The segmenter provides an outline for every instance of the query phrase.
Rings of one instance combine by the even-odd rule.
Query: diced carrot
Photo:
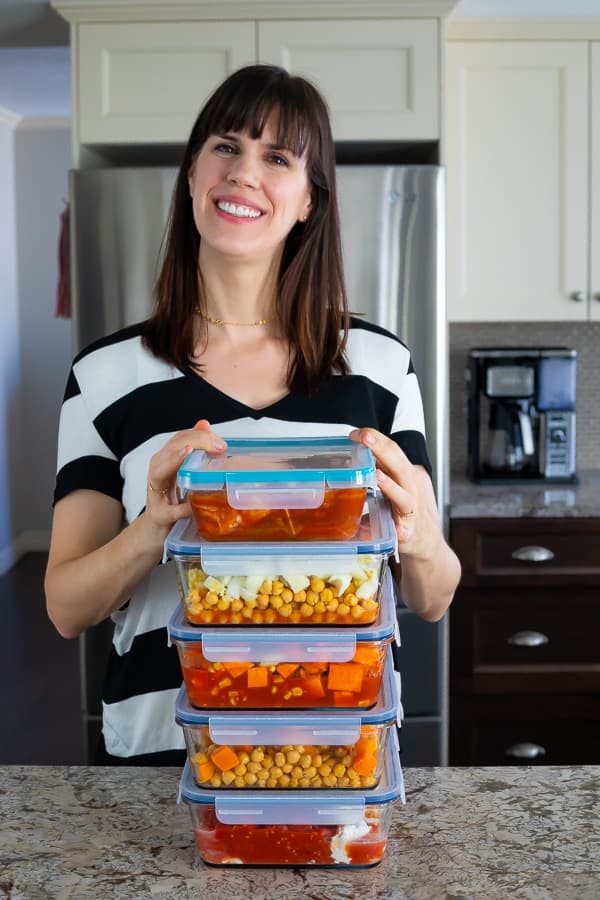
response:
[[[352,768],[360,775],[366,776],[371,775],[376,771],[377,759],[375,755],[368,753],[366,753],[356,757],[352,761]]]
[[[201,763],[197,765],[197,774],[199,782],[204,782],[209,780],[212,776],[214,774],[215,768],[214,764],[209,760],[208,761]]]
[[[315,698],[322,697],[325,695],[325,689],[321,678],[317,675],[311,676],[304,679],[299,684],[308,695]]]
[[[248,670],[247,677],[247,684],[248,688],[256,688],[267,687],[269,682],[268,675],[268,669],[264,666],[254,666]]]
[[[230,675],[234,679],[239,677],[250,669],[252,663],[248,662],[226,662],[222,665]]]
[[[369,667],[378,667],[380,662],[381,655],[379,646],[370,645],[362,646],[359,644],[356,649],[353,661]]]
[[[213,763],[222,771],[227,771],[238,765],[240,761],[239,757],[231,747],[227,745],[222,745],[212,752],[210,757]]]
[[[303,667],[306,673],[311,675],[320,674],[326,671],[330,663],[322,662],[315,662],[311,663],[307,662],[303,663]]]
[[[335,707],[356,707],[356,696],[354,693],[345,691],[333,691],[333,702]]]
[[[363,675],[363,671],[362,666],[353,662],[348,663],[331,663],[329,668],[328,683],[328,689],[333,691],[356,692],[360,691],[362,685]]]
[[[298,663],[281,663],[276,666],[276,671],[285,679],[289,678],[298,668]]]

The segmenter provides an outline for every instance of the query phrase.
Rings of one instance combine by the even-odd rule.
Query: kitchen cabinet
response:
[[[78,0],[57,0],[52,5],[71,22],[74,69],[74,139],[76,155],[79,146],[155,144],[174,145],[184,142],[202,102],[226,75],[245,64],[254,62],[277,63],[316,82],[330,105],[335,139],[345,141],[438,141],[440,136],[441,16],[455,4],[449,0],[433,0],[418,7],[404,0],[366,5],[340,0],[308,5],[297,2],[229,2],[189,2],[165,7],[155,2],[123,2],[116,10],[113,2],[85,4]]]
[[[455,39],[461,28],[455,29],[447,46],[446,155],[448,174],[448,308],[450,321],[600,321],[600,24],[587,23],[587,30],[573,31],[573,39],[560,39],[560,27],[542,29],[542,25],[504,27],[494,40],[494,26],[488,23],[480,33],[475,27],[465,31],[465,40]],[[535,38],[536,31],[549,39]]]
[[[599,589],[600,585],[600,518],[539,518],[499,519],[451,519],[450,541],[463,566],[463,577],[450,611],[450,699],[449,760],[451,765],[579,764],[600,762],[600,651],[597,636],[600,625]]]

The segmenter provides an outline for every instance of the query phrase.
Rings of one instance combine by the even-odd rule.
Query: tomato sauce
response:
[[[207,541],[246,540],[257,541],[310,540],[350,540],[358,530],[366,495],[366,488],[344,488],[340,489],[325,489],[323,503],[317,509],[236,509],[230,506],[225,489],[218,491],[193,491],[189,493],[189,501],[200,537]]]
[[[376,703],[381,684],[389,640],[377,642],[360,642],[352,661],[345,663],[299,663],[287,662],[263,665],[251,662],[211,662],[204,657],[201,645],[194,642],[176,642],[187,692],[191,705],[202,708],[247,708],[256,709],[279,708],[368,708]]]
[[[216,864],[239,863],[247,865],[331,865],[337,863],[332,851],[332,841],[338,832],[338,825],[284,825],[280,824],[264,825],[251,824],[241,825],[225,825],[216,819],[213,806],[204,811],[201,825],[195,829],[195,841],[201,857],[206,862]],[[350,862],[345,865],[373,865],[381,860],[385,852],[386,840],[379,831],[377,825],[372,825],[368,833],[361,838],[343,845]]]

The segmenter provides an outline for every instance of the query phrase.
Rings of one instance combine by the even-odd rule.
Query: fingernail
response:
[[[365,442],[368,444],[373,445],[376,443],[376,439],[374,435],[372,433],[368,432],[367,432],[365,436]]]
[[[221,439],[215,438],[212,442],[212,446],[214,450],[224,450],[227,446],[225,442]]]
[[[185,457],[189,455],[192,451],[193,448],[189,445],[185,445],[183,449],[180,452],[180,457],[184,458]]]
[[[386,479],[386,475],[380,470],[376,470],[376,478],[378,483],[380,484],[385,483]]]

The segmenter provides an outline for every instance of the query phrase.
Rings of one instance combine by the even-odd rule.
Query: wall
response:
[[[68,171],[71,164],[70,127],[61,119],[38,120],[24,118],[11,129],[3,129],[0,156],[0,195],[14,198],[11,204],[0,204],[0,245],[7,264],[0,266],[3,301],[0,307],[0,364],[3,376],[0,391],[0,429],[6,434],[0,449],[0,573],[7,570],[24,550],[47,549],[52,515],[51,503],[55,469],[58,416],[71,357],[71,322],[54,318],[57,277],[57,247],[60,215],[68,192]]]
[[[515,347],[538,346],[565,346],[578,352],[577,385],[577,466],[579,470],[600,468],[600,419],[598,401],[598,386],[600,382],[600,323],[553,323],[455,323],[450,325],[449,341],[450,351],[450,463],[451,473],[465,473],[467,462],[467,397],[464,373],[469,349],[480,346],[506,346]]]

